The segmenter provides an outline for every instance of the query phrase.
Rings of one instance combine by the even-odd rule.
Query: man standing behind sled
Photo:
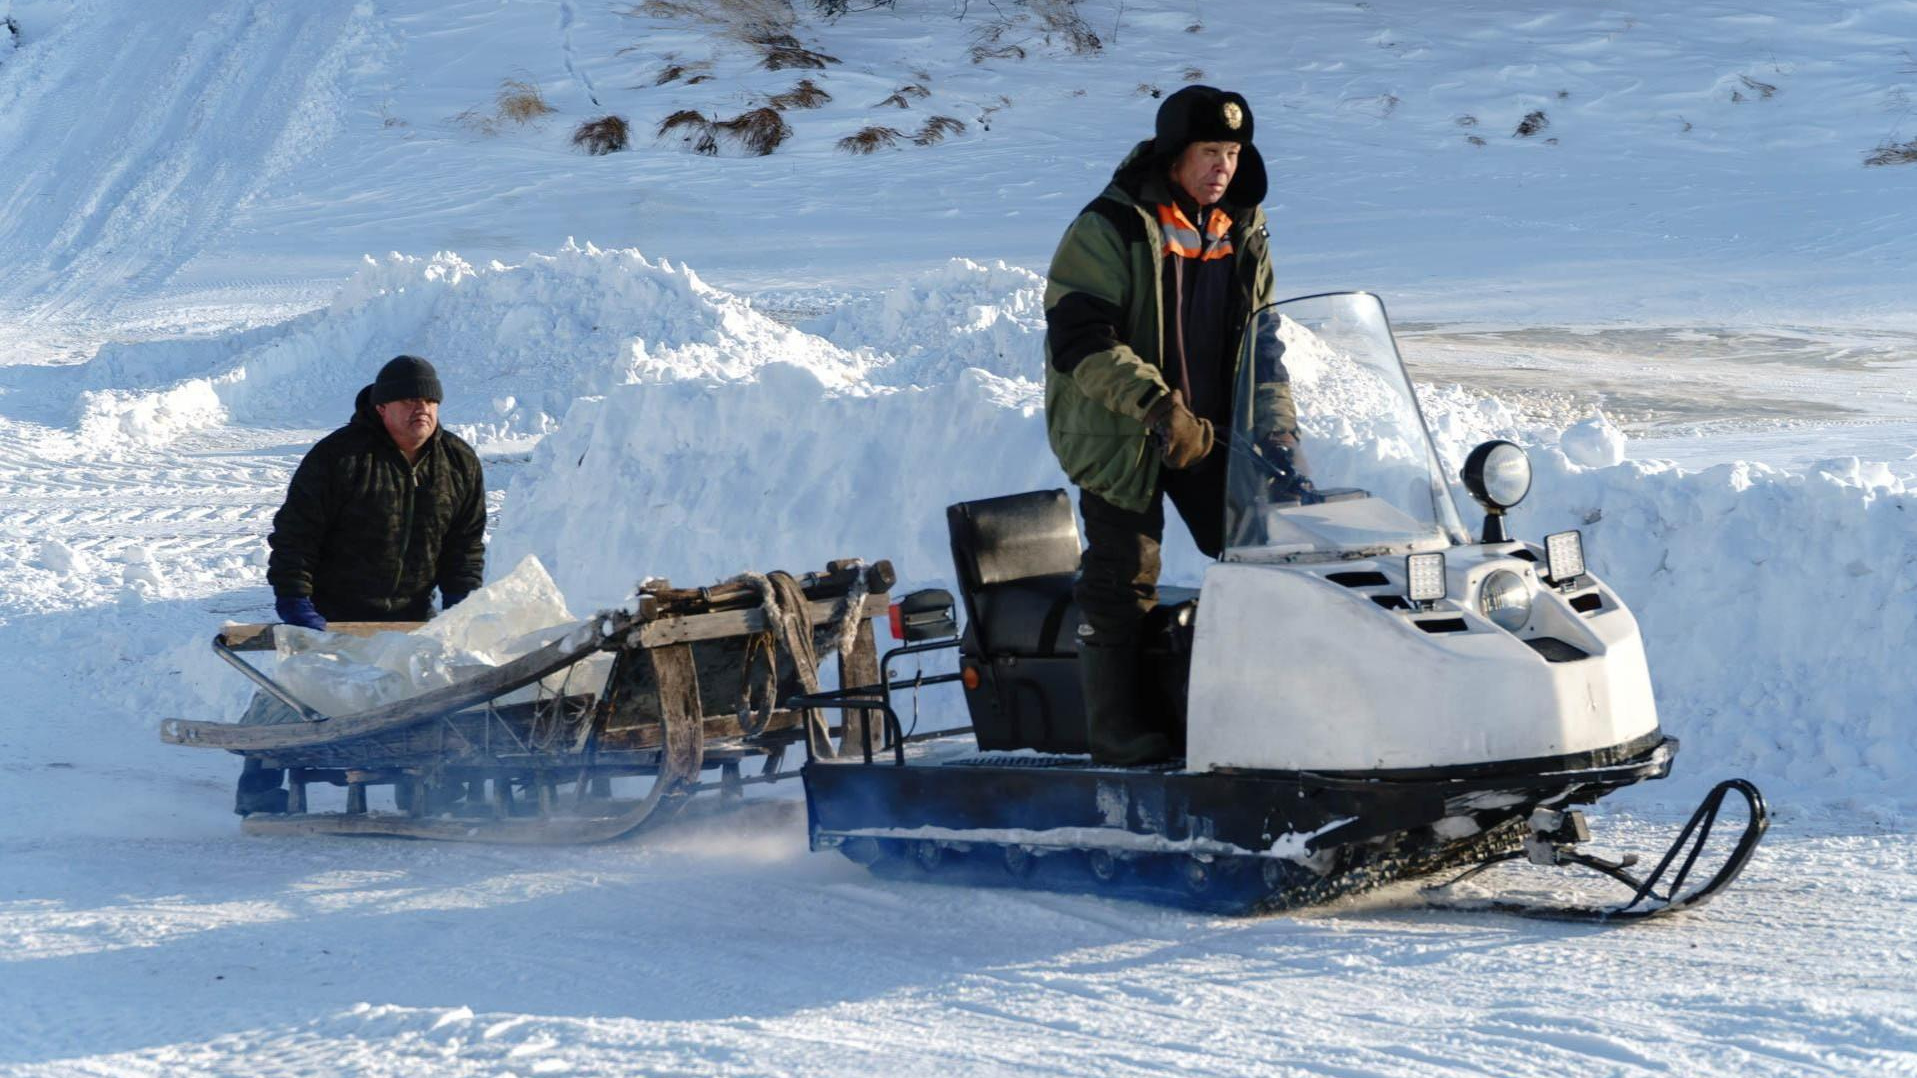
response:
[[[434,367],[425,359],[402,354],[383,366],[372,384],[359,391],[352,420],[317,443],[298,466],[268,538],[271,553],[267,575],[281,622],[322,631],[329,621],[425,621],[431,616],[432,593],[437,586],[444,609],[453,606],[482,583],[484,564],[485,491],[481,464],[470,444],[439,427],[438,408],[444,396]],[[236,811],[284,811],[280,773],[249,760],[240,784]]]
[[[1268,186],[1263,161],[1252,143],[1253,115],[1241,94],[1191,85],[1166,98],[1157,113],[1155,137],[1133,148],[1105,190],[1072,222],[1052,260],[1046,294],[1046,412],[1050,444],[1066,474],[1078,485],[1087,541],[1075,594],[1083,616],[1078,649],[1092,756],[1100,764],[1135,765],[1168,757],[1171,741],[1139,712],[1137,677],[1142,621],[1156,603],[1166,495],[1171,498],[1201,551],[1215,558],[1223,544],[1227,450],[1215,432],[1232,430],[1234,408],[1250,409],[1260,452],[1282,473],[1298,475],[1296,419],[1276,337],[1258,342],[1261,390],[1257,401],[1233,401],[1243,334],[1252,313],[1275,300],[1266,218],[1259,207]]]

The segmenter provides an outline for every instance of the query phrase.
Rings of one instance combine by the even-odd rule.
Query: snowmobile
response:
[[[904,597],[891,616],[903,644],[882,658],[879,683],[794,699],[790,706],[878,709],[888,729],[881,751],[812,758],[802,768],[812,849],[835,850],[875,871],[1008,886],[1095,888],[1235,913],[1303,906],[1398,879],[1469,867],[1459,881],[1507,859],[1591,868],[1630,888],[1620,903],[1536,905],[1492,898],[1475,904],[1563,918],[1633,920],[1700,905],[1734,880],[1769,823],[1764,799],[1746,780],[1720,782],[1649,872],[1578,849],[1591,836],[1580,806],[1670,770],[1678,742],[1660,730],[1640,630],[1621,598],[1585,566],[1581,534],[1566,530],[1534,543],[1511,539],[1504,515],[1530,491],[1530,462],[1517,444],[1493,440],[1470,453],[1459,480],[1486,513],[1475,543],[1466,532],[1379,298],[1354,292],[1305,296],[1258,311],[1247,328],[1236,400],[1246,402],[1287,377],[1300,420],[1297,450],[1273,450],[1244,407],[1229,437],[1225,548],[1194,591],[1161,586],[1134,691],[1157,712],[1183,760],[1126,769],[1091,762],[1076,657],[1079,616],[1071,592],[1081,550],[1074,513],[1063,489],[959,503],[947,511],[959,600],[936,589]],[[972,723],[965,736],[904,735],[893,693],[959,682]],[[942,649],[957,651],[956,672],[894,680],[893,664]],[[1469,905],[1449,890],[1430,893],[1433,903]],[[1717,826],[1728,801],[1743,827]]]
[[[676,588],[666,580],[646,581],[627,604],[554,633],[551,641],[509,662],[389,703],[331,716],[318,710],[245,657],[273,649],[282,625],[231,625],[214,637],[213,649],[259,689],[239,723],[165,720],[160,737],[170,743],[235,752],[260,768],[286,772],[283,810],[248,813],[241,828],[251,834],[385,835],[479,842],[582,843],[622,838],[681,814],[696,794],[719,794],[705,802],[737,803],[747,786],[796,777],[799,742],[813,759],[872,745],[882,732],[878,713],[850,710],[836,727],[820,711],[783,708],[779,702],[817,688],[821,658],[837,657],[841,684],[860,684],[879,676],[873,618],[885,615],[895,574],[890,563],[831,562],[823,572],[747,574],[707,588]],[[343,809],[323,812],[308,796],[312,786],[344,787]],[[418,628],[410,623],[333,624],[328,630],[357,635]]]

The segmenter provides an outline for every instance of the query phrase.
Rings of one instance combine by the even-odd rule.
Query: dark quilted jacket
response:
[[[351,422],[320,440],[298,466],[268,540],[271,552],[267,577],[277,597],[311,596],[319,613],[330,621],[426,620],[433,590],[460,596],[483,583],[485,504],[482,466],[471,445],[441,428],[423,446],[416,465],[409,467],[361,390]]]

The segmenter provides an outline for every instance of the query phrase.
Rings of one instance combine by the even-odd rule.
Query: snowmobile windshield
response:
[[[1380,300],[1371,294],[1358,292],[1309,296],[1271,305],[1252,315],[1240,358],[1230,445],[1224,561],[1319,560],[1435,550],[1467,539]]]

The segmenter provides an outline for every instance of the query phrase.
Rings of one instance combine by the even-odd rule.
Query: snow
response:
[[[1588,468],[1599,468],[1617,465],[1625,459],[1627,439],[1621,431],[1600,413],[1566,428],[1559,438],[1559,449],[1572,464]]]
[[[851,376],[862,363],[841,349],[776,323],[737,298],[712,288],[689,269],[631,251],[604,251],[568,242],[551,255],[533,254],[520,264],[475,267],[449,251],[423,259],[394,253],[381,260],[368,259],[322,310],[231,337],[109,346],[80,368],[82,384],[110,385],[83,395],[78,426],[88,440],[163,444],[181,434],[226,423],[325,425],[348,417],[354,393],[371,378],[341,356],[411,352],[431,357],[448,388],[447,413],[467,417],[454,428],[478,442],[549,433],[573,400],[631,382],[741,377],[776,354],[807,365],[835,383]]]
[[[795,37],[843,62],[808,74],[833,94],[773,156],[700,158],[651,133],[674,108],[728,116],[797,81],[712,24],[565,0],[513,3],[0,0],[0,142],[0,698],[0,1074],[840,1073],[1884,1074],[1917,1067],[1912,644],[1917,628],[1917,357],[1909,167],[1862,168],[1862,153],[1909,130],[1917,17],[1896,1],[1544,11],[1513,4],[1310,3],[1275,19],[1262,4],[1080,1],[1103,50],[1075,55],[1023,5],[913,5],[794,23]],[[809,854],[794,791],[775,786],[740,813],[608,847],[535,849],[241,837],[228,810],[234,759],[157,743],[161,718],[235,718],[251,690],[206,647],[222,623],[271,619],[262,537],[297,460],[391,354],[428,355],[449,388],[444,417],[486,455],[492,588],[532,555],[551,573],[523,618],[476,594],[429,631],[509,652],[523,633],[623,602],[644,576],[687,585],[847,556],[893,559],[905,587],[951,583],[942,509],[952,501],[1063,484],[1043,439],[1041,273],[1066,218],[1093,195],[1188,67],[1250,95],[1275,186],[1268,202],[1283,294],[1366,287],[1385,297],[1447,466],[1490,436],[1526,445],[1538,476],[1512,527],[1526,539],[1577,526],[1591,563],[1641,620],[1665,728],[1684,740],[1673,778],[1610,798],[1592,821],[1604,847],[1658,849],[1708,782],[1745,773],[1766,790],[1779,819],[1746,876],[1705,910],[1624,932],[1426,910],[1408,885],[1296,915],[1229,921],[1093,897],[950,889],[874,879],[837,856]],[[853,158],[833,143],[868,122],[910,128],[936,114],[968,124],[942,143]],[[485,136],[470,122],[510,76],[538,85],[557,114]],[[566,144],[573,123],[610,110],[633,120],[635,150],[591,159]],[[1194,583],[1203,563],[1174,524],[1166,579]],[[1025,62],[967,55],[997,21]],[[1584,885],[1516,867],[1496,879],[1519,891]],[[709,64],[707,81],[655,83],[668,63]],[[876,104],[908,82],[929,88],[904,111]],[[1325,434],[1353,453],[1367,447],[1361,423]],[[1511,130],[1532,109],[1550,118],[1534,138]]]

